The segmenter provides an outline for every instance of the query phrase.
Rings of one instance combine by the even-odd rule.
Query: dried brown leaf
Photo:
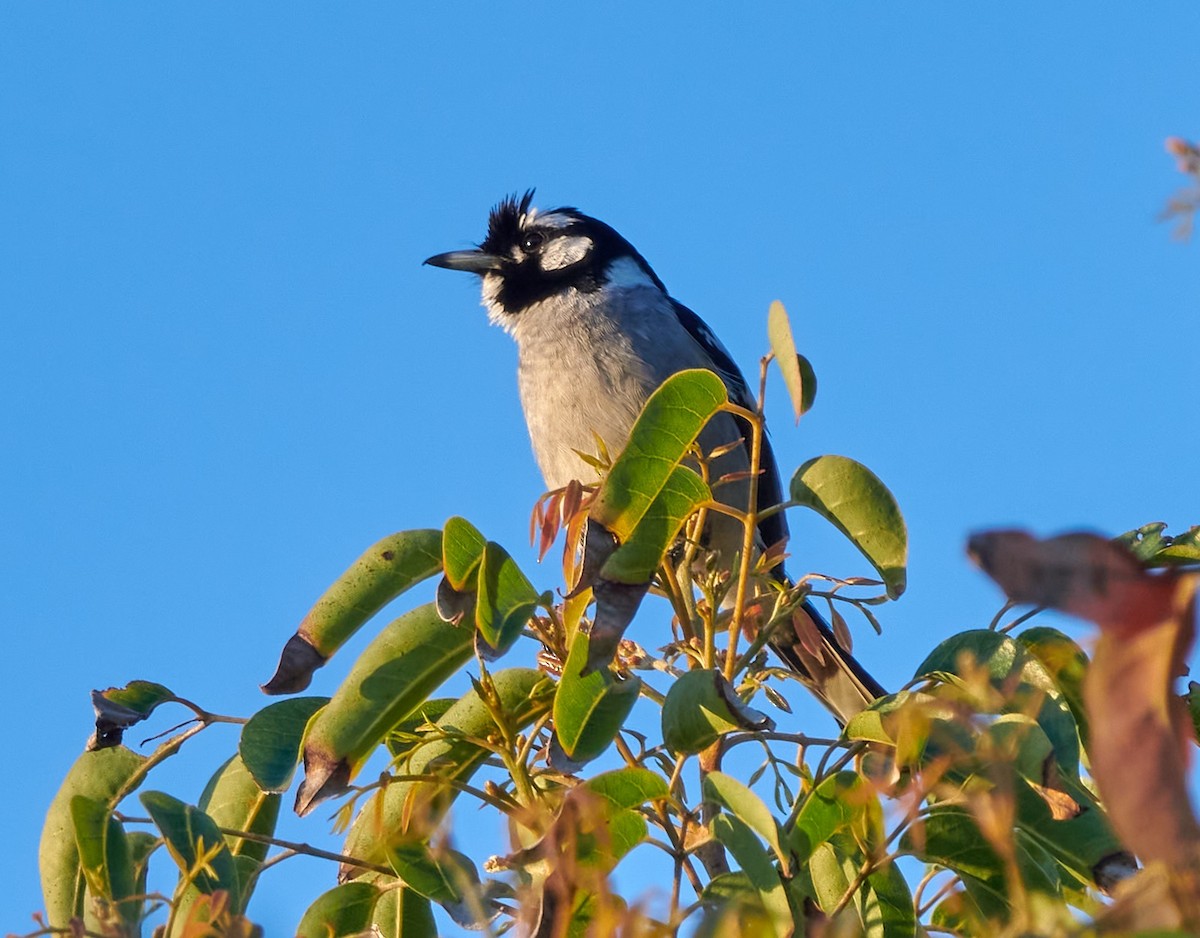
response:
[[[1185,706],[1174,690],[1175,679],[1186,671],[1186,661],[1194,636],[1196,575],[1170,571],[1159,574],[1144,571],[1126,549],[1098,536],[1076,533],[1039,542],[1025,532],[1003,531],[975,536],[969,545],[973,555],[1014,601],[1050,606],[1097,623],[1100,633],[1084,685],[1084,698],[1092,730],[1089,751],[1093,773],[1119,838],[1145,862],[1161,861],[1173,868],[1189,868],[1200,854],[1200,828],[1190,802],[1186,779],[1192,726]]]

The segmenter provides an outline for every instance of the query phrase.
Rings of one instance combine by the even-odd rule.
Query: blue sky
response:
[[[1195,51],[1200,9],[1191,4],[823,5],[608,4],[590,11],[545,3],[427,5],[10,3],[0,6],[0,304],[3,335],[0,557],[11,712],[0,926],[20,932],[39,903],[34,853],[43,809],[90,730],[89,689],[148,677],[221,712],[249,714],[283,641],[324,586],[380,535],[464,515],[518,554],[541,587],[554,585],[553,568],[535,569],[525,544],[529,508],[541,490],[517,403],[511,340],[486,324],[472,278],[420,266],[426,256],[480,240],[490,205],[506,194],[537,185],[540,205],[572,204],[609,222],[636,244],[675,295],[706,318],[749,372],[764,351],[767,303],[782,298],[821,383],[815,410],[794,430],[779,385],[770,404],[776,449],[786,470],[821,452],[844,453],[869,465],[894,489],[911,528],[910,593],[882,613],[885,636],[860,635],[858,653],[886,684],[900,685],[940,637],[989,622],[1000,598],[962,555],[967,531],[1016,524],[1046,534],[1083,526],[1112,534],[1157,519],[1178,530],[1197,522],[1197,245],[1177,243],[1155,215],[1182,185],[1162,140],[1200,133]],[[333,884],[326,865],[302,860],[265,881],[254,917],[284,935],[300,915],[289,895]],[[793,515],[793,568],[864,574],[863,562],[817,519]],[[215,731],[151,784],[192,799],[235,739]],[[320,675],[313,690],[329,693],[365,635]],[[321,842],[323,820],[289,824],[286,835]],[[798,726],[824,718],[801,708]]]

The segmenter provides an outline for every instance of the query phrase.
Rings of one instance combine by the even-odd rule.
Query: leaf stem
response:
[[[751,428],[751,440],[747,503],[747,508],[743,518],[743,537],[735,596],[733,616],[730,622],[724,672],[726,679],[732,683],[736,673],[737,659],[736,650],[744,619],[749,580],[758,522],[756,508],[757,504],[762,454],[763,425],[762,416],[764,404],[767,367],[771,357],[766,356],[761,360],[759,390],[756,411],[752,413],[741,408]]]

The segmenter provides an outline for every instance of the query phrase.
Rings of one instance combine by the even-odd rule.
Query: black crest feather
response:
[[[504,198],[490,212],[487,236],[480,246],[485,251],[491,253],[504,253],[510,245],[516,243],[521,231],[520,219],[528,213],[536,189],[530,188],[518,199],[516,194]]]

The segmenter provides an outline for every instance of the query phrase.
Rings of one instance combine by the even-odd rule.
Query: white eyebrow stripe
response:
[[[541,254],[539,260],[541,268],[546,271],[555,271],[576,263],[586,257],[594,247],[593,241],[585,235],[555,237],[549,240]]]
[[[544,214],[540,213],[534,208],[523,220],[523,228],[533,225],[536,219],[536,227],[560,229],[565,228],[578,220],[574,217],[565,213],[551,212]]]

